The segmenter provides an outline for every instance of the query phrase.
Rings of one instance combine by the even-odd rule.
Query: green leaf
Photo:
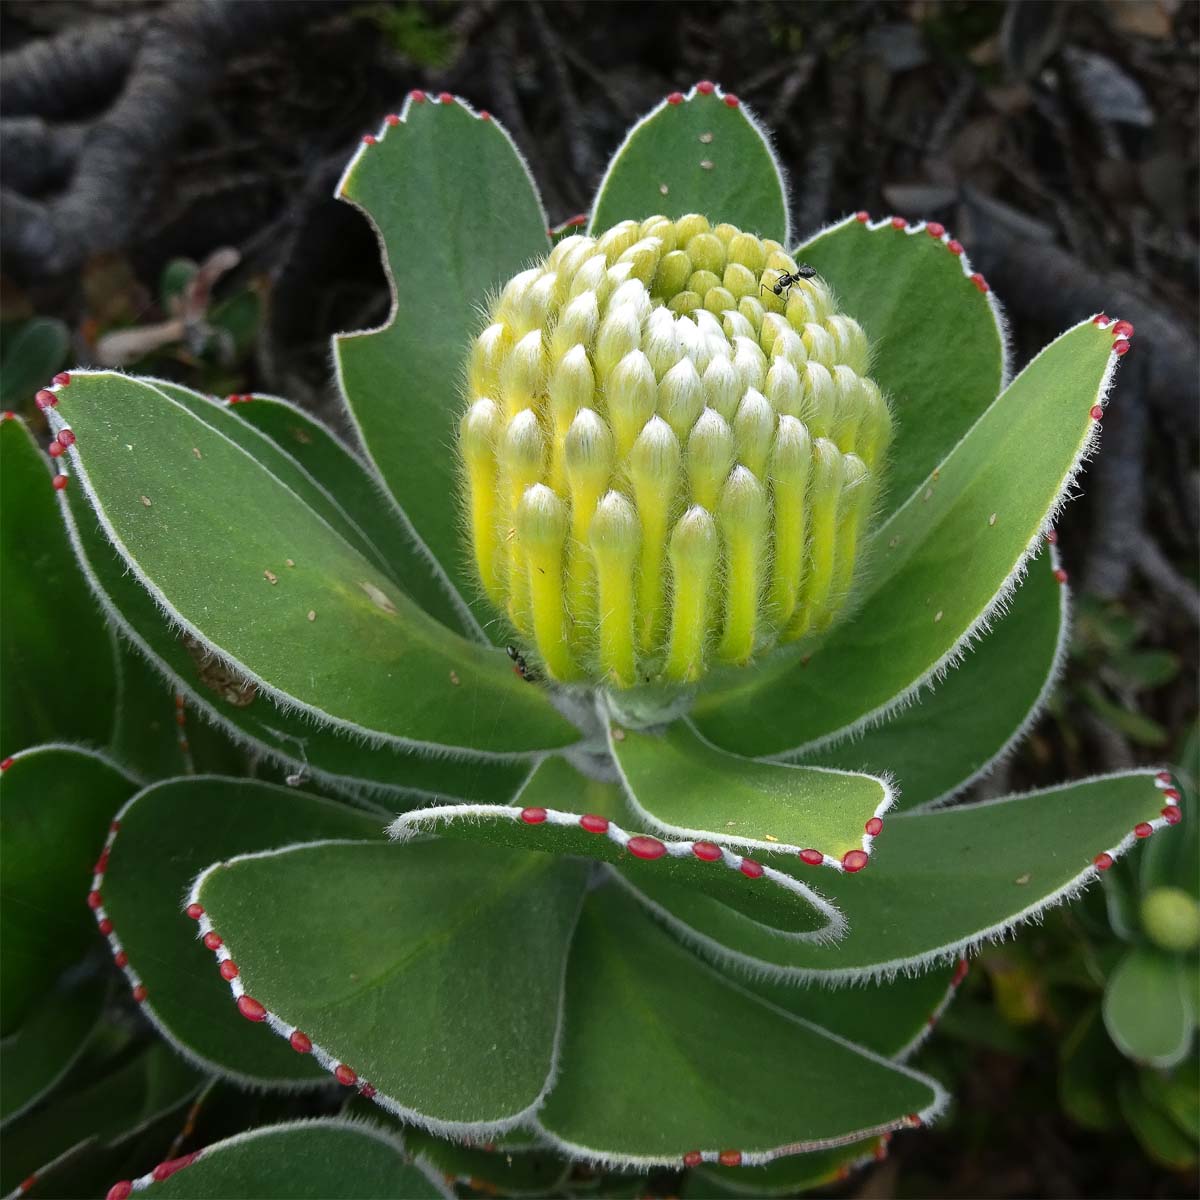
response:
[[[311,1039],[313,1059],[330,1072],[345,1063],[387,1110],[448,1136],[478,1135],[521,1123],[540,1102],[553,1072],[566,953],[586,878],[582,865],[548,856],[440,841],[409,846],[329,843],[291,848],[216,864],[198,878],[188,898],[204,906],[200,930],[216,929],[241,972],[230,984],[235,996],[247,994],[268,1010],[271,1029],[287,1038],[297,1026]]]
[[[524,1148],[514,1153],[511,1149],[490,1143],[485,1146],[461,1144],[434,1137],[420,1128],[412,1127],[405,1131],[405,1142],[410,1152],[418,1155],[445,1176],[452,1177],[457,1184],[469,1186],[475,1191],[496,1192],[508,1196],[544,1196],[558,1194],[572,1164],[559,1156],[534,1148]]]
[[[803,987],[766,978],[749,981],[745,986],[778,1007],[879,1055],[906,1062],[929,1034],[951,1001],[966,971],[965,960],[954,968],[939,968],[921,974],[839,988]]]
[[[454,1195],[424,1164],[410,1161],[400,1140],[376,1125],[331,1118],[296,1121],[247,1131],[175,1161],[179,1166],[161,1182],[153,1182],[148,1194],[155,1200],[209,1200],[213,1197],[254,1197],[258,1200],[288,1200],[301,1196],[335,1196],[349,1200],[440,1200]]]
[[[69,331],[63,322],[55,318],[33,317],[21,323],[20,328],[5,337],[0,371],[0,407],[7,409],[29,406],[36,390],[46,386],[53,374],[64,365],[70,344]]]
[[[927,1119],[942,1109],[946,1094],[931,1080],[865,1052],[753,996],[691,956],[617,890],[608,888],[590,894],[573,944],[566,991],[566,1017],[558,1080],[537,1117],[538,1126],[566,1153],[628,1166],[681,1165],[684,1155],[697,1149],[712,1163],[721,1151],[740,1150],[742,1163],[754,1163],[840,1141],[851,1142],[907,1124],[910,1112]]]
[[[1145,1098],[1160,1107],[1175,1123],[1180,1130],[1194,1139],[1200,1140],[1200,1080],[1192,1063],[1190,1071],[1187,1067],[1168,1074],[1154,1070],[1142,1070],[1138,1072],[1139,1085]]]
[[[1187,976],[1179,959],[1151,947],[1140,946],[1130,949],[1106,985],[1103,1003],[1104,1022],[1110,1036],[1123,1055],[1138,1062],[1161,1068],[1171,1067],[1182,1061],[1191,1047],[1194,1031],[1191,1008],[1186,992]]]
[[[842,1147],[783,1157],[765,1165],[732,1167],[709,1165],[697,1168],[681,1193],[684,1199],[713,1200],[714,1195],[751,1196],[755,1197],[790,1196],[844,1180],[854,1169],[886,1156],[886,1143],[875,1137]]]
[[[871,375],[891,401],[897,424],[878,512],[886,517],[906,501],[971,428],[1006,383],[1005,348],[998,307],[991,293],[984,295],[971,280],[966,259],[947,250],[948,237],[932,238],[923,224],[897,231],[888,219],[871,226],[850,218],[824,230],[795,250],[794,257],[816,268],[835,290],[840,308],[857,319],[873,343]]]
[[[51,991],[30,1015],[27,1021],[0,1045],[0,1125],[6,1125],[47,1095],[68,1072],[83,1052],[101,1017],[109,989],[108,979],[95,975]]]
[[[1105,392],[1116,362],[1110,335],[1089,322],[1078,326],[1044,349],[992,405],[917,492],[872,536],[873,561],[857,612],[802,659],[781,655],[778,666],[766,663],[758,679],[700,696],[695,713],[702,733],[727,749],[753,756],[783,756],[842,737],[879,720],[926,685],[934,683],[1003,608],[1098,434],[1089,410]]]
[[[934,689],[921,695],[913,705],[899,710],[855,739],[828,746],[804,756],[804,763],[890,774],[898,785],[897,808],[908,810],[947,801],[985,774],[1019,744],[1041,712],[1060,672],[1068,629],[1068,591],[1053,576],[1057,558],[1049,555],[1030,566],[1029,574],[1014,594],[1010,608]]]
[[[4,848],[0,881],[0,943],[4,970],[0,976],[0,1007],[5,1036],[24,1022],[63,970],[83,955],[94,937],[94,924],[84,903],[92,876],[92,867],[110,821],[122,802],[136,790],[136,782],[98,753],[52,743],[16,754],[0,776],[0,826]]]
[[[197,925],[181,911],[180,900],[193,876],[214,860],[263,851],[301,839],[344,838],[370,839],[380,837],[379,818],[286,789],[251,781],[201,777],[155,784],[136,795],[119,815],[120,829],[109,845],[107,869],[99,886],[104,905],[98,914],[111,920],[110,949],[127,953],[126,977],[131,987],[145,987],[144,1012],[183,1054],[206,1069],[248,1084],[280,1086],[321,1081],[323,1075],[312,1060],[299,1055],[240,1020],[229,1004],[227,986],[202,946],[192,944]]]
[[[805,848],[817,848],[826,855],[825,864],[841,868],[842,857],[853,849],[869,853],[874,839],[863,831],[867,822],[889,810],[895,796],[883,778],[826,768],[753,761],[722,751],[703,738],[688,721],[679,721],[656,733],[610,727],[609,743],[631,806],[648,825],[669,835],[710,840],[755,852],[797,854]]]
[[[836,981],[886,977],[894,972],[957,957],[1071,896],[1099,875],[1092,858],[1103,850],[1115,858],[1134,845],[1133,825],[1147,821],[1159,836],[1176,836],[1159,814],[1161,799],[1150,773],[1136,772],[1085,781],[1055,789],[946,809],[900,814],[890,819],[870,867],[856,878],[827,872],[821,879],[821,891],[845,915],[850,931],[835,945],[804,944],[784,930],[753,921],[707,896],[646,876],[634,883],[620,875],[681,936],[711,958],[763,977]],[[801,878],[811,878],[814,869],[781,861],[771,864]]]
[[[391,570],[406,592],[427,612],[457,632],[473,635],[474,625],[464,619],[461,608],[452,604],[443,582],[437,576],[426,555],[420,554],[405,518],[378,478],[332,433],[304,411],[282,399],[257,395],[243,399],[236,409],[239,417],[271,438],[330,492],[391,566]]]
[[[1119,1120],[1119,1108],[1113,1087],[1114,1063],[1112,1049],[1104,1030],[1099,1005],[1093,1005],[1086,1010],[1059,1046],[1058,1096],[1060,1105],[1070,1118],[1085,1129],[1103,1131],[1115,1128]]]
[[[116,695],[113,641],[77,569],[59,517],[45,459],[22,422],[0,418],[0,604],[5,622],[0,652],[0,754],[7,755],[42,741],[76,739],[100,745],[111,735]]]
[[[221,433],[252,457],[282,484],[293,492],[361,555],[397,583],[401,583],[388,561],[369,535],[347,514],[338,499],[272,439],[244,421],[233,407],[214,398],[170,382],[147,376],[143,381],[177,402],[196,417]]]
[[[161,1043],[151,1044],[146,1050],[76,1090],[62,1092],[48,1104],[15,1120],[5,1131],[4,1152],[0,1159],[0,1189],[6,1195],[35,1173],[43,1183],[33,1195],[77,1196],[85,1193],[75,1189],[52,1190],[48,1181],[59,1172],[59,1160],[74,1152],[111,1164],[109,1170],[124,1164],[129,1148],[147,1145],[165,1149],[182,1124],[181,1108],[201,1089],[202,1077]],[[163,1118],[171,1116],[169,1133],[162,1137]]]
[[[483,753],[524,752],[574,741],[576,731],[552,709],[542,691],[515,679],[505,658],[451,634],[421,610],[294,493],[227,437],[149,384],[108,372],[80,373],[61,393],[56,413],[73,427],[78,439],[70,451],[72,472],[118,550],[173,622],[218,651],[241,675],[312,717],[354,734],[413,748],[459,745]]]
[[[483,120],[460,103],[410,102],[402,110],[400,123],[382,130],[377,144],[363,146],[347,168],[337,194],[363,210],[383,242],[395,307],[381,329],[337,336],[334,347],[339,380],[346,403],[368,455],[413,528],[419,548],[439,573],[450,597],[482,639],[495,618],[463,551],[454,447],[462,408],[462,367],[486,300],[510,277],[550,251],[545,218],[532,179],[506,132],[492,119]]]
[[[625,805],[619,787],[584,779],[563,759],[551,758],[541,763],[507,805],[453,805],[413,810],[398,817],[387,829],[391,837],[402,841],[426,831],[453,838],[619,864],[633,879],[662,878],[677,886],[698,889],[724,902],[749,918],[783,926],[798,939],[823,941],[839,935],[844,926],[841,915],[805,884],[773,868],[765,868],[760,878],[742,873],[743,856],[724,849],[714,858],[702,859],[695,854],[692,841],[667,841],[645,836],[645,825]],[[586,816],[604,818],[589,829],[580,819]],[[643,839],[633,850],[628,849],[633,838]]]
[[[474,800],[507,799],[528,774],[528,763],[439,758],[390,746],[368,747],[328,728],[313,725],[305,714],[276,707],[266,696],[244,686],[244,681],[170,628],[149,593],[126,571],[125,564],[99,527],[84,497],[75,493],[65,511],[72,542],[81,567],[110,621],[177,693],[187,696],[187,712],[198,711],[200,719],[188,725],[189,743],[205,739],[204,726],[210,721],[228,736],[283,767],[296,782],[311,778],[334,790],[436,798],[459,797]],[[122,711],[118,736],[130,725],[131,715]]]
[[[1166,1113],[1150,1102],[1139,1088],[1136,1079],[1126,1076],[1119,1081],[1118,1096],[1122,1112],[1142,1147],[1153,1160],[1173,1170],[1186,1170],[1197,1162],[1197,1150],[1195,1138],[1184,1135]]]
[[[706,95],[693,88],[679,103],[663,102],[632,128],[610,162],[594,199],[589,233],[597,234],[624,220],[660,214],[673,219],[694,212],[707,216],[714,225],[723,222],[785,244],[789,240],[788,205],[782,172],[765,132],[743,106],[717,89]]]

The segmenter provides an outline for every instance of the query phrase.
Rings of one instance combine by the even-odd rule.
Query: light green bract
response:
[[[500,124],[452,97],[415,94],[357,151],[337,189],[378,231],[394,301],[382,327],[338,336],[334,356],[354,446],[281,398],[247,394],[223,403],[170,382],[82,369],[40,394],[54,439],[57,498],[33,440],[16,421],[0,430],[4,461],[5,714],[0,819],[22,852],[4,861],[5,1055],[30,1075],[1,1098],[23,1147],[11,1166],[87,1195],[104,1189],[87,1171],[134,1170],[113,1195],[443,1195],[420,1152],[458,1182],[517,1194],[580,1186],[581,1163],[625,1172],[603,1194],[644,1194],[650,1169],[685,1169],[680,1195],[783,1193],[830,1182],[885,1151],[889,1134],[937,1119],[948,1093],[906,1062],[952,999],[977,948],[1075,895],[1151,835],[1141,916],[1148,936],[1112,974],[1102,1019],[1125,1053],[1161,1069],[1185,1054],[1194,1030],[1193,860],[1161,831],[1190,819],[1173,775],[1148,769],[950,806],[1030,729],[1054,687],[1069,617],[1065,572],[1045,541],[1098,437],[1111,378],[1133,330],[1102,317],[1072,327],[1009,380],[997,302],[945,229],[858,214],[793,245],[784,180],[764,134],[738,99],[706,83],[670,97],[632,130],[605,173],[586,231],[552,239],[530,175]],[[126,1147],[163,1154],[161,1115],[198,1086],[189,1068],[152,1103],[155,1055],[122,1059],[97,1085],[140,1098],[136,1119],[112,1112],[94,1142],[69,1147],[50,1128],[75,1103],[56,1081],[95,1034],[99,991],[54,978],[107,955],[164,1042],[210,1076],[278,1097],[259,1124],[298,1111],[290,1090],[340,1086],[349,1118],[268,1125],[159,1162],[130,1163]],[[43,702],[61,648],[79,685],[56,707]],[[1152,1133],[1146,1106],[1127,1088],[1120,1101]],[[1070,1095],[1091,1094],[1076,1065]]]

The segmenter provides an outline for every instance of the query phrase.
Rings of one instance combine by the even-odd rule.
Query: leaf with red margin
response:
[[[702,894],[646,878],[622,881],[681,937],[716,962],[767,978],[837,982],[881,978],[953,959],[1072,897],[1098,877],[1097,856],[1119,857],[1144,834],[1167,827],[1161,781],[1145,770],[1086,780],[1058,788],[945,809],[900,814],[890,819],[875,861],[859,878],[825,877],[823,887],[846,916],[850,932],[834,947],[800,943],[785,930],[766,928]],[[799,863],[790,870],[804,878],[807,870]]]
[[[851,217],[820,232],[793,252],[796,259],[814,267],[833,288],[841,309],[857,319],[872,342],[871,375],[890,400],[897,428],[878,510],[884,517],[901,505],[982,414],[1007,382],[1002,318],[993,294],[979,290],[965,255],[950,252],[948,235],[932,236],[925,224],[897,229],[888,220],[868,225]]]
[[[121,767],[99,753],[67,745],[51,744],[28,749],[8,759],[0,778],[0,818],[3,828],[3,874],[0,883],[0,943],[3,966],[0,996],[5,1036],[17,1028],[54,984],[60,973],[82,956],[94,942],[94,925],[84,904],[95,858],[113,815],[139,785]]]
[[[159,1165],[155,1170],[129,1184],[155,1200],[209,1200],[213,1197],[253,1197],[257,1200],[287,1200],[296,1196],[337,1197],[341,1200],[449,1200],[454,1194],[423,1161],[412,1161],[399,1138],[375,1125],[338,1118],[318,1118],[256,1128]]]
[[[984,776],[1020,743],[1044,709],[1065,661],[1069,629],[1069,587],[1059,583],[1054,573],[1060,565],[1053,551],[1035,562],[1013,596],[1010,607],[936,686],[861,735],[803,755],[803,763],[890,773],[900,793],[893,812],[944,803]]]
[[[0,416],[0,603],[5,634],[0,644],[0,756],[7,756],[43,741],[80,740],[100,746],[111,736],[117,688],[114,641],[77,571],[59,518],[47,460],[21,420]],[[69,664],[69,680],[61,674]]]
[[[780,1156],[852,1142],[911,1124],[913,1113],[925,1122],[942,1110],[948,1096],[935,1081],[876,1056],[758,998],[689,954],[620,889],[604,888],[590,894],[574,941],[567,983],[566,1022],[558,1079],[537,1117],[537,1125],[563,1152],[623,1167],[686,1166],[697,1151],[707,1163],[735,1153],[742,1164],[765,1162]]]
[[[788,205],[782,170],[773,153],[766,133],[738,99],[709,84],[705,90],[695,87],[685,94],[674,93],[633,126],[612,158],[595,196],[589,233],[601,233],[623,220],[642,220],[657,213],[675,219],[689,213],[703,213],[714,225],[721,222],[785,243],[788,239]]]
[[[268,1025],[258,1036],[286,1047],[299,1026],[306,1040],[303,1056],[402,1118],[449,1137],[480,1136],[522,1124],[540,1104],[557,1066],[564,965],[586,881],[585,865],[564,858],[442,840],[406,845],[322,842],[218,862],[196,878],[187,900],[204,908],[197,925],[202,934],[217,933],[217,958],[234,957],[240,973],[229,982],[228,1009]]]
[[[288,789],[251,781],[211,777],[197,777],[156,784],[137,794],[118,815],[119,829],[108,839],[105,869],[92,881],[102,900],[96,919],[113,923],[108,939],[111,952],[128,956],[123,969],[130,988],[146,988],[141,1009],[178,1052],[206,1070],[251,1086],[291,1087],[318,1084],[325,1076],[311,1060],[292,1053],[286,1045],[260,1035],[230,1009],[227,984],[218,974],[207,951],[194,944],[197,925],[180,911],[179,899],[196,873],[216,859],[264,850],[298,841],[337,838],[381,838],[380,818]]]
[[[748,680],[717,679],[696,701],[695,720],[702,733],[721,747],[750,756],[794,758],[878,722],[945,673],[1005,607],[1077,475],[1097,444],[1100,407],[1118,361],[1111,333],[1085,321],[1046,347],[998,398],[930,476],[922,489],[873,533],[856,613],[817,642],[804,658],[784,651]]]
[[[618,864],[633,878],[663,878],[680,887],[697,888],[753,919],[788,928],[792,936],[805,940],[828,941],[841,935],[844,928],[842,917],[818,892],[768,863],[761,863],[710,842],[699,842],[703,857],[696,853],[697,841],[662,839],[647,834],[645,824],[625,804],[619,787],[585,779],[560,757],[544,760],[507,805],[450,805],[413,810],[398,817],[388,828],[389,836],[402,841],[426,831],[453,838],[515,847]]]
[[[692,724],[684,719],[656,732],[609,727],[609,746],[631,806],[647,825],[666,835],[709,840],[755,853],[797,854],[806,849],[820,849],[825,866],[856,871],[866,865],[884,814],[891,808],[896,795],[886,779],[851,770],[756,761],[723,751],[701,736]]]
[[[394,308],[382,328],[336,336],[333,348],[341,390],[368,455],[409,522],[451,598],[482,639],[495,627],[492,613],[462,547],[454,453],[465,359],[487,297],[511,276],[549,252],[546,219],[529,172],[507,133],[494,120],[481,118],[458,100],[414,102],[409,98],[394,125],[390,120],[373,143],[364,145],[348,166],[336,195],[362,209],[382,239]]]

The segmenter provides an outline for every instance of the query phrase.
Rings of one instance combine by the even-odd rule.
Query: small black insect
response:
[[[791,273],[784,271],[780,271],[780,278],[769,289],[777,296],[781,296],[786,300],[789,289],[794,284],[804,279],[809,279],[817,276],[817,271],[813,268],[802,264],[797,267],[795,272]],[[760,296],[766,291],[767,286],[764,282],[760,287]]]
[[[527,682],[537,682],[538,678],[537,673],[528,666],[524,657],[516,647],[510,645],[506,647],[506,651],[513,663],[513,672]]]

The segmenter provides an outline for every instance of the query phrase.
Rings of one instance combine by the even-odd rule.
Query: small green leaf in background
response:
[[[872,535],[873,559],[854,618],[837,627],[803,659],[783,658],[778,668],[767,662],[757,678],[698,698],[695,717],[702,733],[720,746],[751,756],[790,754],[883,716],[912,690],[936,677],[985,618],[1013,575],[1022,566],[1096,436],[1096,423],[1090,415],[1112,367],[1111,336],[1088,321],[1061,336],[1038,356],[997,399],[916,493]]]
[[[1170,1116],[1148,1097],[1135,1078],[1125,1075],[1118,1084],[1118,1097],[1122,1113],[1142,1147],[1153,1160],[1173,1170],[1185,1170],[1197,1162],[1196,1139],[1180,1130]]]
[[[47,385],[52,376],[65,365],[70,347],[70,337],[66,324],[55,318],[33,317],[21,323],[19,327],[5,333],[0,369],[0,408],[20,410],[30,408],[34,393]]]
[[[1054,577],[1055,560],[1049,554],[1031,564],[1028,576],[1015,592],[1009,609],[937,686],[920,694],[915,702],[859,736],[804,755],[804,763],[891,774],[898,788],[897,809],[907,810],[951,798],[1018,742],[1044,704],[1058,671],[1067,624],[1068,592]]]
[[[93,867],[114,814],[138,785],[118,767],[97,753],[63,745],[47,745],[17,754],[0,776],[0,832],[4,847],[0,885],[0,953],[2,957],[0,1000],[4,1036],[17,1029],[52,987],[60,972],[81,957],[96,937],[94,920],[84,902],[91,885]]]
[[[0,605],[5,623],[0,660],[0,755],[6,756],[40,742],[75,739],[101,746],[111,737],[116,696],[115,645],[78,570],[60,518],[46,460],[21,420],[0,419]]]
[[[121,828],[111,848],[102,890],[104,908],[133,971],[147,990],[146,1009],[165,1036],[188,1056],[213,1071],[262,1086],[320,1082],[325,1078],[314,1062],[241,1019],[230,1002],[228,985],[220,976],[210,953],[196,942],[196,924],[182,913],[180,901],[193,877],[213,861],[307,839],[381,837],[381,821],[376,817],[283,788],[247,780],[199,778],[157,784],[142,791],[120,815]]]
[[[1194,1034],[1192,1009],[1186,994],[1187,976],[1179,959],[1149,947],[1135,947],[1128,952],[1107,984],[1103,1004],[1104,1021],[1109,1034],[1122,1053],[1138,1062],[1159,1067],[1169,1067],[1181,1062],[1191,1046]]]
[[[687,721],[677,721],[664,731],[657,733],[612,728],[609,743],[632,805],[651,827],[674,836],[707,839],[757,852],[796,853],[812,847],[839,861],[850,851],[862,851],[870,845],[863,836],[866,824],[890,807],[891,791],[882,779],[866,774],[826,768],[758,762],[730,754],[705,741]]]
[[[691,213],[705,215],[712,224],[729,223],[744,231],[785,243],[788,239],[788,206],[783,176],[765,134],[737,98],[707,84],[683,94],[674,93],[633,128],[610,162],[594,200],[588,233],[598,234],[626,219],[642,220],[658,213],[672,219]]]
[[[1058,1096],[1060,1105],[1070,1118],[1086,1129],[1101,1131],[1112,1129],[1118,1124],[1120,1112],[1113,1084],[1114,1070],[1111,1045],[1106,1035],[1099,1005],[1087,1009],[1059,1044]]]
[[[0,1126],[6,1125],[53,1089],[84,1051],[88,1039],[100,1020],[109,991],[109,979],[99,975],[92,976],[54,988],[42,1001],[20,1028],[0,1043]]]
[[[932,1080],[866,1054],[750,994],[693,957],[616,888],[606,888],[590,893],[573,946],[567,981],[565,1025],[558,1078],[536,1122],[564,1151],[626,1166],[678,1165],[689,1152],[739,1151],[745,1157],[802,1151],[830,1138],[851,1140],[904,1125],[910,1112],[927,1116],[941,1108],[946,1096]]]
[[[999,393],[1004,381],[1004,340],[993,306],[963,271],[962,258],[949,251],[944,239],[931,237],[924,228],[897,230],[889,222],[873,229],[852,217],[820,233],[796,249],[793,257],[816,268],[832,287],[842,308],[862,325],[873,345],[871,375],[892,404],[896,429],[878,512],[885,517],[902,504],[950,452]]]
[[[60,393],[57,414],[73,427],[78,439],[69,452],[76,482],[119,540],[118,551],[159,591],[159,603],[240,667],[308,710],[309,715],[362,735],[376,734],[425,747],[461,744],[476,751],[513,753],[569,744],[577,734],[551,707],[542,691],[515,678],[504,655],[458,638],[419,609],[312,509],[244,450],[155,387],[114,373],[78,373]]]
[[[442,1200],[453,1195],[429,1169],[408,1159],[400,1140],[371,1124],[326,1118],[256,1129],[204,1148],[198,1158],[148,1189],[153,1200],[209,1200],[213,1197],[253,1197],[257,1200],[288,1200],[300,1196],[345,1198],[349,1200]]]
[[[40,1107],[16,1119],[5,1131],[4,1155],[0,1157],[0,1190],[7,1195],[36,1172],[39,1182],[31,1196],[73,1197],[96,1194],[116,1179],[112,1171],[146,1169],[167,1149],[185,1120],[180,1109],[199,1093],[204,1078],[162,1043],[152,1043],[143,1050],[97,1070],[96,1077],[71,1090],[61,1090]]]
[[[549,252],[545,215],[527,169],[504,130],[492,119],[483,120],[460,103],[408,100],[397,125],[388,125],[376,144],[364,146],[348,167],[337,194],[365,211],[384,243],[395,306],[387,324],[380,330],[338,335],[334,347],[342,391],[367,453],[441,572],[451,596],[465,613],[469,604],[480,636],[494,628],[492,612],[463,551],[453,446],[462,409],[462,369],[471,339],[481,328],[480,313],[487,299],[507,279]]]
[[[565,958],[586,878],[581,864],[543,855],[436,840],[405,846],[364,843],[311,845],[217,864],[201,877],[193,893],[237,963],[245,992],[370,1084],[388,1110],[414,1115],[440,1132],[477,1133],[515,1123],[536,1105],[553,1071]],[[259,1036],[286,1048],[287,1043],[258,1028]]]
[[[449,1141],[435,1137],[419,1127],[409,1127],[404,1133],[405,1143],[410,1153],[418,1155],[442,1173],[478,1191],[494,1190],[506,1196],[544,1196],[558,1193],[571,1166],[570,1162],[535,1145],[517,1148],[489,1144],[489,1149]],[[357,1100],[353,1111],[364,1113],[373,1106]]]

